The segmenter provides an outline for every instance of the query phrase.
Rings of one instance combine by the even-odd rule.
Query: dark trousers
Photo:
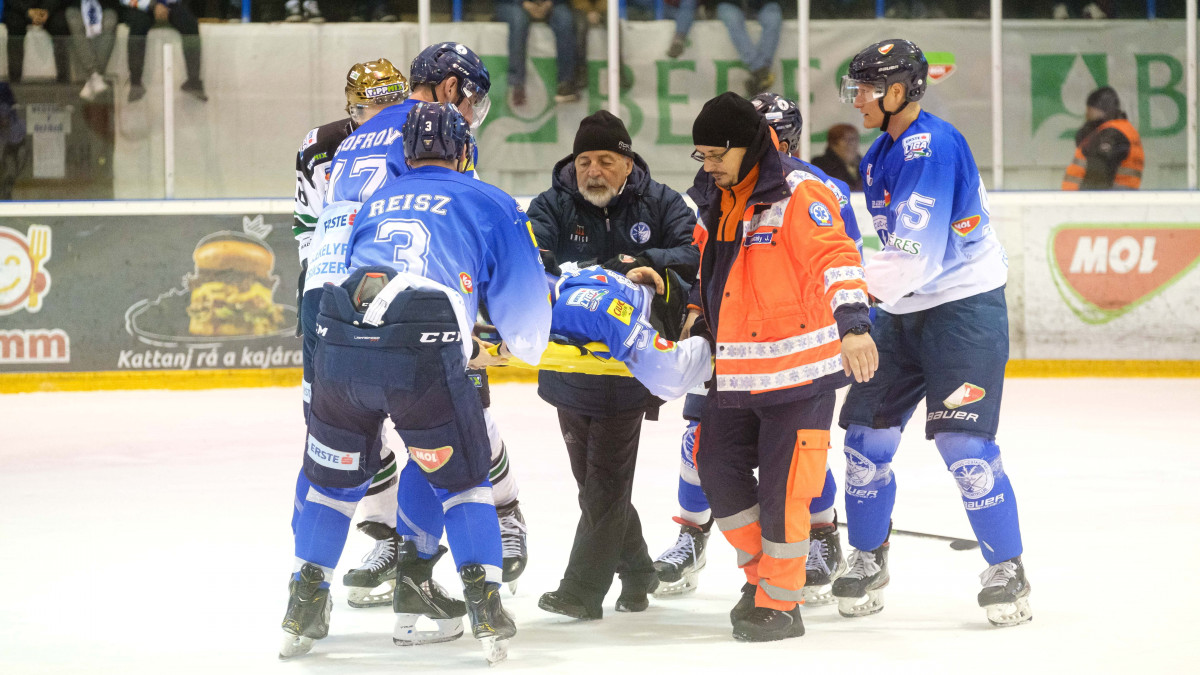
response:
[[[146,51],[146,37],[155,23],[152,13],[130,8],[122,7],[122,22],[129,27],[128,58],[131,82],[138,85],[142,84]],[[200,80],[201,50],[198,22],[186,5],[181,3],[171,7],[167,21],[181,33],[183,53],[188,80]]]
[[[9,81],[15,83],[20,82],[23,74],[24,50],[24,39],[31,23],[27,16],[19,11],[5,6],[3,13],[3,21],[7,30],[7,52]],[[66,39],[70,33],[68,24],[65,17],[65,8],[60,8],[50,14],[43,27],[53,39],[53,51],[56,67],[57,82],[68,82],[70,78],[70,65]]]
[[[648,553],[639,518],[631,499],[643,412],[617,417],[599,417],[577,414],[559,409],[558,416],[579,493],[580,517],[568,565],[559,589],[574,596],[591,607],[599,608],[612,583],[614,573],[620,576],[623,587],[631,592],[645,592],[654,578],[653,562]]]

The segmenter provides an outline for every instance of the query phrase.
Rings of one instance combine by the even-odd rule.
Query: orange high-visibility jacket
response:
[[[732,241],[739,223],[745,232],[724,282],[717,321],[715,334],[716,390],[721,406],[772,405],[813,395],[816,391],[800,389],[816,385],[823,391],[850,383],[843,371],[840,338],[848,328],[869,324],[867,288],[858,250],[843,228],[837,198],[821,180],[804,169],[801,163],[771,152],[759,165],[757,182],[753,173],[732,190],[721,190],[721,198],[704,207],[693,238],[701,251],[700,294],[707,315],[709,285],[716,275],[709,240]],[[742,209],[736,218],[724,212],[736,203]],[[771,195],[778,200],[763,202],[763,195]],[[738,196],[738,190],[754,193]]]
[[[1074,159],[1067,169],[1061,186],[1061,190],[1079,190],[1088,170],[1088,161],[1082,149],[1101,132],[1107,129],[1116,129],[1128,139],[1130,146],[1129,153],[1117,167],[1111,188],[1135,190],[1140,188],[1144,164],[1144,149],[1137,131],[1127,119],[1114,119],[1101,124],[1081,143],[1076,147]]]

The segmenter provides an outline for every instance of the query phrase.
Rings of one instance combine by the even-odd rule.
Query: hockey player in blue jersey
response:
[[[705,566],[707,540],[712,524],[708,501],[701,486],[695,463],[695,438],[703,405],[704,389],[688,393],[683,416],[689,422],[682,439],[678,496],[681,514],[673,519],[682,526],[675,544],[658,557],[654,564],[660,583],[655,595],[660,597],[691,592],[697,588],[699,571]],[[831,593],[832,582],[846,570],[834,509],[837,487],[833,472],[827,467],[825,482],[820,496],[811,502],[810,550],[806,562],[806,582],[803,591],[806,606],[811,607],[831,604],[834,600]],[[861,258],[862,239],[849,198],[848,186],[798,157],[804,121],[796,103],[774,93],[764,92],[751,99],[751,103],[776,133],[779,151],[826,185],[837,199],[847,235],[854,241]],[[704,197],[697,199],[698,190],[688,193],[700,204]]]
[[[499,526],[487,476],[491,458],[481,403],[466,374],[467,363],[485,353],[469,336],[480,300],[487,303],[505,346],[514,356],[537,363],[548,341],[550,316],[540,263],[523,212],[505,192],[460,173],[470,161],[470,138],[466,121],[452,106],[418,103],[403,130],[412,171],[374,193],[351,223],[345,259],[352,276],[339,286],[328,284],[322,298],[304,474],[311,482],[295,521],[297,566],[284,628],[292,637],[280,655],[302,653],[328,632],[328,576],[340,555],[353,510],[379,466],[379,437],[384,417],[389,415],[439,501],[422,513],[405,513],[418,525],[428,519],[443,521],[461,578],[475,637],[484,641],[491,661],[504,657],[504,643],[516,630],[500,603],[501,551]],[[416,541],[404,553],[428,562],[425,578],[411,580],[423,589],[429,617],[443,618],[457,609],[427,575],[440,552],[429,551],[429,542]],[[396,592],[396,609],[402,614],[401,589]]]
[[[672,311],[668,303],[659,304],[660,312],[653,312],[656,289],[661,294],[664,282],[651,267],[631,269],[627,276],[596,265],[578,269],[571,262],[572,269],[563,274],[552,287],[553,313],[551,332],[579,345],[595,342],[606,344],[609,352],[594,355],[626,362],[631,373],[654,395],[666,400],[677,399],[690,389],[700,386],[712,376],[711,349],[706,338],[698,336],[677,342],[668,339],[662,333],[665,318],[661,313]]]
[[[981,576],[984,587],[977,597],[990,622],[1003,627],[1031,620],[1015,496],[995,442],[1009,344],[1005,295],[1008,259],[990,223],[986,193],[967,142],[952,125],[922,110],[919,102],[927,86],[928,64],[921,50],[908,40],[892,39],[867,46],[852,61],[842,85],[842,99],[862,112],[864,127],[884,130],[864,156],[861,167],[867,204],[884,248],[864,267],[869,291],[879,304],[872,333],[878,343],[880,367],[872,381],[852,385],[841,412],[847,467],[845,498],[851,552],[849,571],[832,585],[842,615],[852,617],[875,613],[883,608],[882,588],[888,584],[889,527],[896,489],[891,463],[905,424],[922,397],[926,403],[925,434],[933,440],[958,485],[969,520],[989,566]]]

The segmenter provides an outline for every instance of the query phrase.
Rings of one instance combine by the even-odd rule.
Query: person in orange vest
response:
[[[804,599],[811,501],[822,493],[836,390],[854,381],[869,381],[878,366],[878,354],[870,333],[867,289],[857,248],[844,229],[836,196],[806,165],[776,150],[776,134],[749,101],[729,91],[706,102],[693,125],[694,159],[704,164],[696,182],[706,193],[694,237],[701,252],[699,280],[690,303],[701,308],[688,315],[689,334],[709,334],[715,357],[715,376],[704,405],[696,438],[696,465],[717,525],[736,550],[747,581],[731,614],[734,639],[767,642],[804,634],[798,604]]]
[[[1140,188],[1144,164],[1144,150],[1138,133],[1121,108],[1118,95],[1113,88],[1106,86],[1095,90],[1087,98],[1086,121],[1076,134],[1076,147],[1074,159],[1067,168],[1062,184],[1062,190],[1135,190]]]

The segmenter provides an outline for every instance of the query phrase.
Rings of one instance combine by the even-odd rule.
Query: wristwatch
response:
[[[855,327],[847,330],[847,334],[852,334],[859,335],[866,334],[870,333],[871,327],[869,324]]]

